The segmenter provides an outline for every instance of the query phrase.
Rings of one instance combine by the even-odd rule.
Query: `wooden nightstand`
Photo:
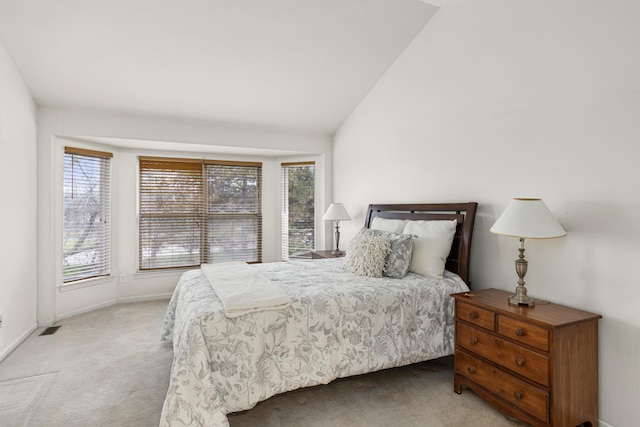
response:
[[[332,254],[332,250],[317,250],[315,251],[306,252],[292,255],[291,254],[290,258],[297,259],[315,259],[336,258],[345,257],[345,251],[340,254]]]
[[[536,426],[572,427],[598,425],[598,320],[603,316],[550,303],[539,302],[533,307],[510,305],[507,300],[510,293],[494,289],[455,294],[455,328],[454,391],[460,395],[463,386],[467,386],[502,411]]]
[[[344,257],[346,253],[343,251],[342,253],[338,254],[332,254],[332,250],[319,250],[317,251],[312,251],[311,254],[312,259],[334,258],[337,258]]]

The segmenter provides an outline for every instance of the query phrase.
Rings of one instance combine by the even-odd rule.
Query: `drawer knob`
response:
[[[476,368],[473,366],[468,366],[467,371],[469,372],[467,373],[474,374],[476,372]]]
[[[524,397],[524,393],[520,391],[515,391],[514,394],[515,399],[520,400]]]
[[[479,316],[478,312],[474,311],[471,311],[469,314],[469,318],[473,319],[477,319]]]
[[[516,335],[521,337],[526,335],[526,331],[522,328],[519,328],[515,330],[515,333]]]
[[[471,345],[474,345],[478,343],[478,339],[475,337],[470,337],[469,341]]]
[[[515,361],[518,366],[524,366],[526,364],[526,360],[522,357],[518,357]]]

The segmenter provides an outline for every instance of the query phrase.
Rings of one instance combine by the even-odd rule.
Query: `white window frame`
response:
[[[54,239],[61,254],[56,258],[58,267],[56,269],[60,281],[59,290],[63,291],[75,289],[113,281],[112,269],[112,238],[111,215],[111,199],[112,161],[113,153],[79,146],[67,143],[68,144],[56,144],[57,149],[61,151],[61,159],[59,172],[55,175],[60,178],[51,181],[58,184],[60,190],[53,193],[62,195],[59,199],[59,208],[54,211],[59,212],[58,221],[59,226],[54,228],[59,238]],[[102,244],[103,270],[98,274],[75,278],[65,281],[64,272],[64,224],[65,216],[64,212],[65,176],[66,167],[65,163],[66,151],[72,152],[76,155],[84,155],[91,157],[107,159],[106,170],[101,171],[108,175],[100,178],[100,184],[106,186],[100,191],[101,204],[105,210],[102,214],[107,216],[102,218],[105,229]]]
[[[313,193],[313,207],[314,211],[313,222],[313,243],[312,247],[304,248],[300,249],[305,250],[314,251],[318,241],[318,234],[316,225],[317,209],[317,166],[315,161],[301,161],[299,162],[282,162],[280,166],[281,188],[281,206],[280,210],[281,226],[281,257],[284,262],[290,258],[289,249],[289,217],[288,180],[288,174],[285,178],[285,171],[292,168],[301,167],[313,167],[314,172]]]

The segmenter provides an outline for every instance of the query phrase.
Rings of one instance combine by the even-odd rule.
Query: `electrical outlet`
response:
[[[125,273],[121,273],[119,276],[119,279],[120,283],[125,283],[126,281],[126,275]]]

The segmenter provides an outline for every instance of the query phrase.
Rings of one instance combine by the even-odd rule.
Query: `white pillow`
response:
[[[392,233],[402,234],[407,220],[395,219],[388,219],[380,217],[374,217],[370,225],[370,229],[375,230],[380,230]]]
[[[423,275],[438,278],[442,278],[444,273],[446,259],[450,252],[456,228],[457,220],[448,221],[438,220],[432,221],[408,221],[403,230],[403,234],[411,234],[416,236],[413,241],[413,253],[409,271]]]

